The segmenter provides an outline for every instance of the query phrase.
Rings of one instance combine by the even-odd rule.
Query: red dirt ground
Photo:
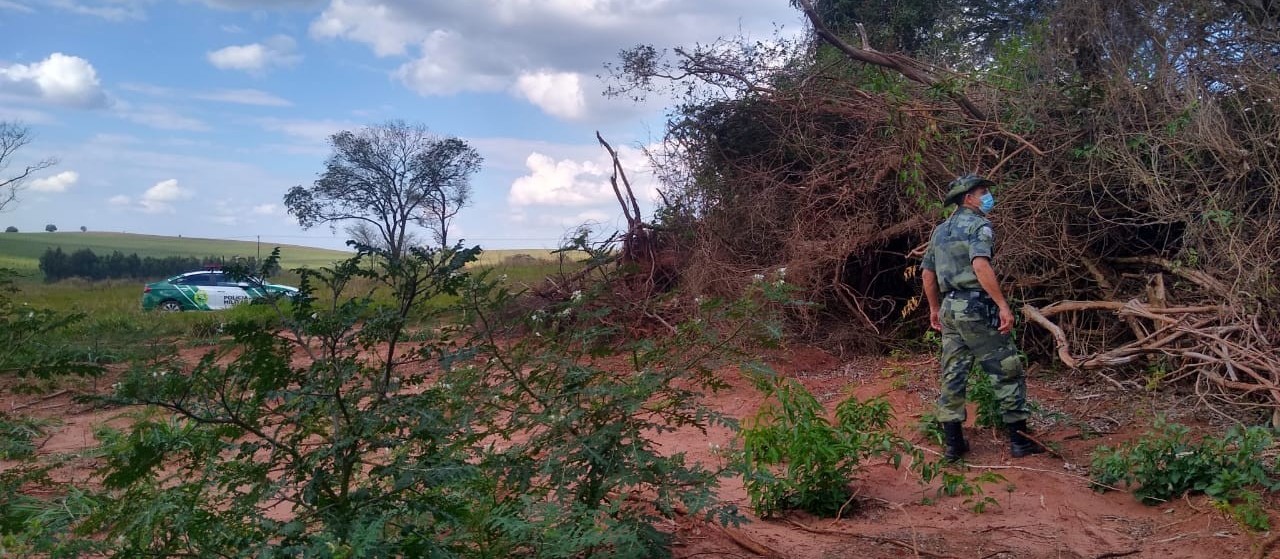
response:
[[[1047,454],[1014,460],[1008,455],[1007,443],[991,432],[969,427],[971,475],[992,470],[1008,480],[987,486],[987,493],[999,502],[982,513],[972,512],[963,497],[938,497],[936,484],[923,487],[910,472],[879,464],[868,468],[852,483],[859,495],[844,517],[837,520],[794,513],[782,519],[761,520],[754,517],[740,527],[727,529],[684,517],[666,527],[677,534],[675,557],[780,557],[804,559],[938,557],[998,559],[1079,558],[1249,557],[1268,535],[1249,532],[1227,518],[1201,496],[1152,507],[1142,505],[1128,492],[1095,493],[1085,477],[1093,448],[1133,439],[1146,429],[1155,413],[1169,413],[1173,405],[1154,396],[1123,393],[1081,374],[1031,373],[1029,393],[1044,412],[1031,421],[1038,439],[1061,448],[1062,458]],[[796,346],[761,356],[779,372],[801,382],[830,408],[851,391],[861,398],[883,395],[894,405],[900,434],[933,449],[914,428],[936,397],[936,360],[926,354],[898,359],[866,357],[843,361],[815,348]],[[101,380],[67,386],[50,396],[16,394],[8,387],[0,387],[0,410],[10,414],[45,418],[59,422],[41,443],[40,454],[72,453],[93,446],[95,426],[127,424],[129,409],[95,409],[72,400],[75,394],[108,389],[112,380]],[[687,430],[658,436],[661,447],[713,466],[723,462],[716,449],[730,446],[731,434],[723,429],[708,434]],[[720,371],[732,387],[707,398],[712,407],[740,419],[754,414],[762,398],[735,369]],[[749,501],[739,478],[724,480],[719,496],[749,514]],[[94,463],[84,458],[57,472],[59,481],[85,482]],[[1196,416],[1174,416],[1178,420],[1196,424]]]

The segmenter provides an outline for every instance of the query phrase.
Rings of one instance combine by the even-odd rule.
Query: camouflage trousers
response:
[[[1025,378],[1022,363],[1011,337],[991,326],[991,316],[997,312],[993,304],[985,299],[971,299],[943,297],[940,312],[940,319],[942,323],[941,394],[939,401],[938,420],[942,422],[963,422],[966,418],[966,392],[968,375],[975,361],[990,378],[1005,424],[1028,419]]]

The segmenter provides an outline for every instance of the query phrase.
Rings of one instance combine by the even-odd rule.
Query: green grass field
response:
[[[58,232],[54,233],[0,233],[0,266],[18,271],[21,275],[13,299],[16,303],[65,312],[83,313],[84,319],[67,331],[74,342],[95,352],[100,348],[120,348],[133,347],[160,338],[202,341],[215,333],[219,324],[240,315],[257,315],[270,311],[260,307],[238,307],[227,312],[167,314],[141,311],[140,304],[143,282],[139,280],[117,279],[98,281],[70,279],[52,283],[44,283],[38,268],[38,257],[48,248],[60,246],[65,253],[88,247],[98,254],[108,254],[116,250],[126,254],[135,253],[142,257],[191,256],[257,256],[258,248],[255,242],[96,232]],[[544,249],[503,249],[483,252],[474,270],[489,269],[491,274],[505,275],[513,288],[537,284],[549,275],[572,272],[581,269],[582,254],[565,254],[563,258]],[[281,251],[282,273],[272,278],[273,282],[297,286],[298,275],[289,271],[294,268],[329,266],[353,253],[283,244]],[[267,255],[276,244],[262,243],[263,254]]]
[[[242,241],[99,232],[41,232],[37,233],[0,233],[0,265],[26,273],[38,271],[38,258],[46,249],[60,246],[65,253],[87,248],[102,256],[116,250],[125,254],[136,253],[141,257],[196,256],[253,257],[258,255],[259,245],[251,241]],[[281,245],[263,242],[260,250],[265,258],[275,246],[281,246],[281,265],[283,269],[325,266],[352,254],[342,251],[292,245]]]

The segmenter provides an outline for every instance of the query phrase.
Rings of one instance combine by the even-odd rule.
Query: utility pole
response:
[[[261,252],[260,239],[260,235],[256,235],[257,245],[257,265],[261,267]]]

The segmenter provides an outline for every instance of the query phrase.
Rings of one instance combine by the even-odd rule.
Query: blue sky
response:
[[[396,119],[425,124],[435,133],[465,138],[485,157],[484,169],[473,179],[474,202],[458,216],[454,235],[491,248],[550,248],[575,224],[590,220],[613,228],[622,215],[608,186],[608,160],[593,138],[597,129],[621,151],[631,179],[646,191],[654,188],[639,147],[660,139],[664,109],[661,98],[643,104],[601,97],[603,66],[621,49],[645,42],[664,49],[739,34],[767,40],[780,25],[786,34],[800,31],[800,15],[783,0],[68,0],[0,0],[0,120],[23,121],[35,135],[14,164],[55,156],[59,163],[28,182],[19,202],[0,214],[0,225],[36,232],[51,222],[60,228],[245,239],[340,247],[346,236],[323,227],[303,231],[284,211],[280,200],[289,187],[314,181],[328,152],[324,139],[335,131]]]

